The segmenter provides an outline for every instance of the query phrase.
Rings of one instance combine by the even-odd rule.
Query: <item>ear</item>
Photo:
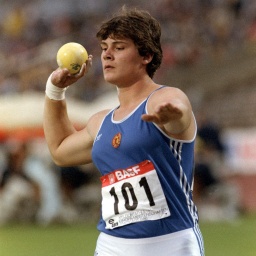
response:
[[[147,65],[148,64],[152,61],[153,57],[153,55],[149,54],[145,55],[147,56],[143,56],[143,64]]]

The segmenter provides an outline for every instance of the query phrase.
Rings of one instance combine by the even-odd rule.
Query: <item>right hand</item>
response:
[[[82,66],[78,74],[73,75],[66,69],[57,68],[52,74],[51,79],[52,84],[60,88],[64,88],[69,86],[77,81],[86,74],[92,65],[92,60],[93,56],[91,55],[89,55],[88,60]]]

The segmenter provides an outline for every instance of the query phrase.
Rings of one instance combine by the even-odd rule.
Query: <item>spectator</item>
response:
[[[221,139],[221,131],[217,126],[212,124],[202,115],[198,120],[198,133],[195,154],[195,167],[194,171],[195,183],[193,193],[202,219],[213,220],[230,220],[235,218],[239,215],[240,205],[237,187],[227,181],[222,173],[224,168],[223,161],[223,155],[225,148]]]
[[[0,224],[4,224],[10,221],[34,221],[37,210],[39,206],[40,200],[40,191],[38,185],[29,178],[24,172],[24,161],[26,157],[27,153],[27,149],[25,144],[19,144],[15,144],[11,146],[8,156],[6,168],[2,175],[0,182]]]

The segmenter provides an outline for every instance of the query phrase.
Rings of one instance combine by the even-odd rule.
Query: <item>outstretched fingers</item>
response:
[[[182,111],[177,107],[170,103],[163,103],[157,106],[152,114],[146,114],[142,115],[142,120],[149,122],[154,122],[158,124],[165,124],[171,121],[171,120],[175,120],[182,117]]]

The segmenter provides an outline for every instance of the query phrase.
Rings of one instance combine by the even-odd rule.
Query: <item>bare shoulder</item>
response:
[[[156,91],[156,93],[163,94],[179,96],[186,96],[186,94],[180,89],[176,87],[166,86],[164,87],[163,87],[160,89]]]
[[[92,138],[95,138],[102,122],[105,116],[109,113],[110,109],[106,109],[98,112],[91,116],[87,123],[87,130],[90,134]]]
[[[168,102],[173,100],[176,101],[180,101],[184,103],[190,104],[187,95],[180,89],[176,87],[165,86],[158,90],[153,93],[149,99],[149,102],[151,102],[154,104],[161,102]]]

